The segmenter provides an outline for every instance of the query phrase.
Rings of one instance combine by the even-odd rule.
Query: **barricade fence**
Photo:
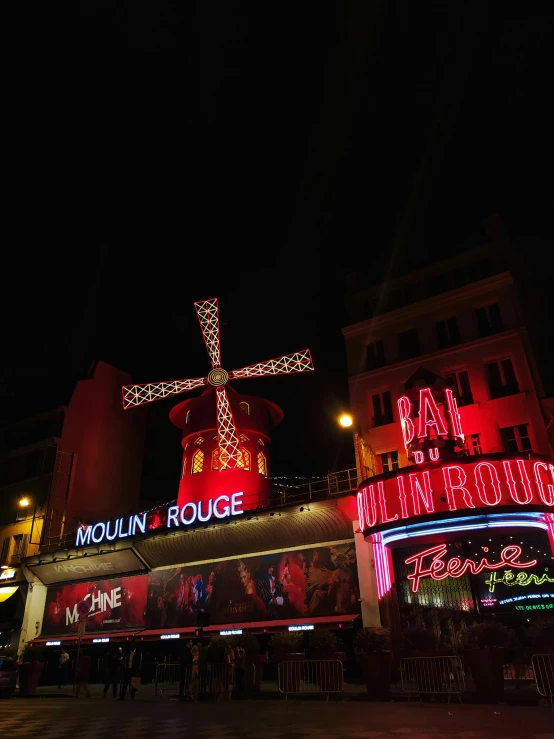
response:
[[[155,681],[155,695],[163,698],[170,692],[179,694],[181,682],[183,683],[183,697],[195,701],[203,697],[208,696],[223,700],[229,699],[235,688],[239,693],[247,695],[252,692],[255,682],[255,665],[250,665],[244,670],[235,670],[235,666],[228,664],[207,664],[200,668],[196,665],[183,665],[176,663],[157,665]]]
[[[402,690],[409,695],[417,694],[421,701],[421,695],[448,695],[448,703],[452,694],[457,696],[461,703],[461,696],[465,689],[465,674],[460,656],[434,656],[432,657],[419,657],[401,658],[400,669]]]
[[[328,699],[330,693],[342,694],[344,686],[343,663],[339,660],[302,660],[298,661],[281,661],[278,666],[278,690],[286,695],[293,694],[315,694],[326,693]]]
[[[554,710],[554,654],[536,654],[532,656],[531,661],[534,673],[536,686],[540,695],[550,700],[552,710]]]

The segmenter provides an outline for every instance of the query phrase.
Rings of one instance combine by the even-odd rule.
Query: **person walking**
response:
[[[92,697],[88,684],[91,662],[91,658],[88,650],[82,652],[79,656],[75,672],[76,690],[75,696],[78,700],[82,689],[87,699]]]
[[[123,667],[123,656],[121,648],[111,655],[108,651],[105,654],[103,664],[104,685],[103,692],[103,698],[106,699],[110,686],[111,686],[114,698],[117,698],[117,691],[119,682]]]
[[[235,676],[237,692],[239,698],[244,698],[246,694],[246,652],[242,646],[238,645],[234,651],[234,658]]]
[[[124,701],[127,689],[129,686],[131,699],[134,700],[140,681],[140,674],[142,663],[142,655],[133,640],[129,653],[125,656],[124,661],[125,667],[123,675],[123,681],[120,688],[120,693],[118,701]]]
[[[63,646],[59,657],[58,668],[58,689],[66,685],[67,681],[68,672],[70,664],[69,662],[70,658],[68,653]]]

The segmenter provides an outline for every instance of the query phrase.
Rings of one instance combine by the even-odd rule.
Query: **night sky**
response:
[[[316,373],[237,382],[236,390],[265,396],[284,407],[285,420],[275,435],[272,455],[274,475],[315,475],[352,465],[351,438],[336,429],[335,415],[347,405],[348,392],[341,326],[349,324],[343,310],[344,273],[363,270],[375,281],[404,268],[449,255],[478,230],[483,217],[500,213],[520,253],[527,254],[547,313],[552,282],[552,82],[546,49],[553,43],[551,4],[412,2],[262,3],[82,0],[76,51],[67,61],[73,79],[53,76],[41,86],[39,98],[27,102],[31,121],[19,126],[15,115],[12,148],[21,153],[8,202],[3,263],[3,326],[0,418],[4,423],[69,400],[74,381],[85,375],[93,359],[101,359],[130,372],[138,383],[206,375],[209,365],[192,302],[213,297],[220,298],[223,366],[228,370],[310,346]],[[151,490],[175,489],[179,462],[179,433],[166,419],[175,399],[151,405]],[[546,352],[554,345],[550,321],[543,317]]]

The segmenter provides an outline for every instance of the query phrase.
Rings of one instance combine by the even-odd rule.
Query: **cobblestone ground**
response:
[[[117,702],[111,698],[104,700],[96,694],[91,699],[51,698],[13,699],[0,701],[0,738],[67,739],[152,739],[156,737],[259,739],[439,739],[445,737],[456,739],[554,739],[554,715],[549,706],[525,707],[398,703],[288,701],[286,705],[284,700],[231,702],[227,704],[201,703],[195,704],[169,700],[137,697],[136,701]]]

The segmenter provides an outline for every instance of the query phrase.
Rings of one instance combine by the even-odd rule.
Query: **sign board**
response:
[[[170,634],[164,634],[160,635],[160,639],[164,640],[171,639],[177,639],[181,638],[179,633],[172,633]]]
[[[90,605],[86,600],[82,600],[77,606],[77,611],[80,616],[79,620],[81,621],[81,617],[84,617],[89,613],[90,609]]]
[[[79,622],[78,627],[78,635],[82,637],[85,633],[86,627],[86,620],[83,620]]]
[[[290,631],[310,631],[315,629],[313,628],[315,628],[313,624],[305,624],[307,625],[289,626],[288,629]]]
[[[238,635],[242,635],[243,631],[242,629],[234,629],[230,630],[223,630],[219,632],[220,636]]]
[[[92,639],[92,643],[109,643],[110,641],[110,637],[103,637],[101,638],[94,638]]]
[[[89,580],[99,577],[113,577],[120,574],[146,570],[144,565],[131,549],[123,549],[102,554],[76,558],[64,561],[58,561],[40,565],[28,564],[29,568],[45,585],[82,580]]]
[[[15,569],[11,568],[0,569],[0,582],[3,581],[7,581],[15,578],[17,573]]]
[[[56,640],[53,641],[47,641],[45,644],[46,647],[53,646],[60,646],[62,641]]]

